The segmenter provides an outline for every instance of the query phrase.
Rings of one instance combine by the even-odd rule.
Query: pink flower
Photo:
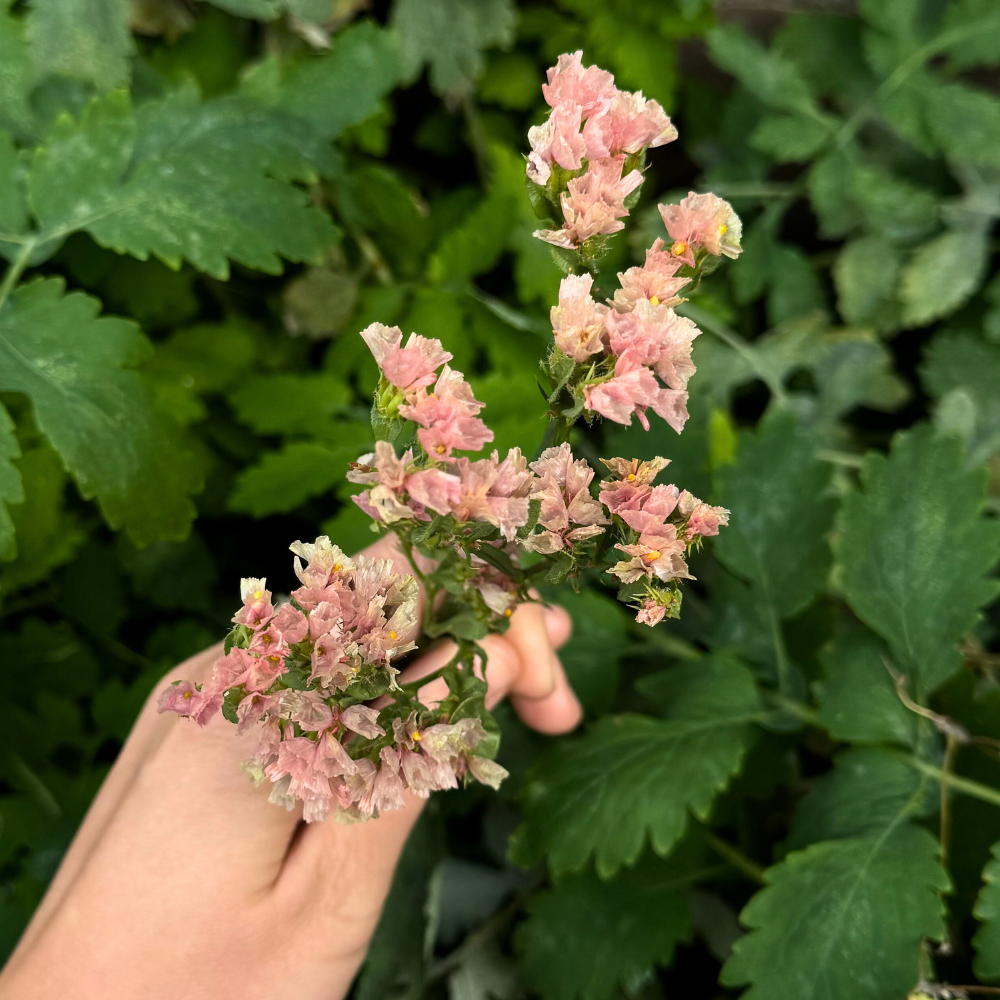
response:
[[[280,607],[270,626],[278,632],[285,643],[291,645],[302,641],[308,632],[308,621],[304,613],[289,603],[286,603]]]
[[[459,479],[439,469],[428,469],[411,472],[413,461],[412,449],[397,457],[393,447],[388,441],[378,441],[374,453],[361,456],[352,466],[347,475],[349,481],[375,486],[366,494],[360,494],[351,498],[375,520],[386,524],[405,519],[429,520],[424,509],[429,508],[441,514],[447,513],[460,494],[461,486]]]
[[[278,746],[277,759],[264,768],[265,775],[276,784],[287,778],[287,794],[294,799],[301,799],[304,804],[304,820],[311,822],[325,818],[334,794],[331,779],[355,774],[358,766],[349,756],[341,743],[328,733],[323,733],[315,741],[305,737],[285,739]]]
[[[476,780],[491,787],[495,790],[499,789],[502,782],[509,776],[509,772],[494,760],[471,753],[465,760],[469,771]]]
[[[294,563],[296,576],[305,586],[313,588],[325,588],[336,578],[342,579],[355,569],[354,562],[337,546],[332,544],[327,536],[320,536],[312,543],[294,542],[288,547],[296,556]],[[304,568],[299,557],[304,559],[308,562]]]
[[[248,692],[264,692],[269,689],[278,676],[287,672],[283,656],[276,654],[270,654],[265,656],[253,656],[250,660],[250,665],[245,682]]]
[[[366,705],[357,704],[343,710],[340,716],[340,722],[351,731],[370,739],[385,735],[385,730],[377,724],[379,714],[377,710]]]
[[[401,347],[402,333],[398,327],[387,327],[380,323],[373,323],[360,332],[387,380],[392,384],[406,392],[414,392],[434,382],[437,368],[451,359],[452,355],[443,348],[440,340],[423,337],[411,332],[405,347]]]
[[[272,623],[266,628],[258,630],[254,635],[248,648],[250,652],[260,655],[272,655],[283,657],[288,653],[289,647],[283,636]]]
[[[573,53],[560,55],[556,66],[547,70],[547,84],[541,85],[544,100],[553,108],[566,104],[578,105],[584,118],[605,111],[616,94],[613,75],[597,66],[582,67],[582,50]]]
[[[231,620],[236,623],[246,625],[255,629],[260,627],[273,615],[274,611],[271,601],[271,593],[266,588],[266,580],[262,578],[243,578],[241,582],[241,598],[243,602],[243,607]]]
[[[205,726],[218,711],[223,701],[224,692],[212,689],[199,690],[194,684],[185,680],[173,684],[164,690],[159,697],[157,708],[160,713],[171,711],[182,717],[192,718],[199,726]]]
[[[323,697],[315,690],[302,691],[290,689],[280,693],[279,709],[281,716],[299,724],[303,732],[323,732],[333,727],[335,719],[334,712]]]
[[[615,309],[625,312],[632,310],[638,301],[647,300],[654,306],[661,305],[674,306],[683,301],[678,292],[692,280],[687,277],[677,277],[676,273],[683,263],[668,252],[662,251],[663,241],[658,238],[646,252],[646,261],[644,267],[633,267],[618,275],[621,286],[615,293],[613,301]]]
[[[556,346],[566,355],[580,364],[593,354],[602,353],[605,347],[605,319],[609,311],[608,307],[595,302],[590,293],[593,283],[593,276],[587,275],[564,277],[560,284],[558,305],[551,308],[550,315]]]
[[[422,392],[412,403],[399,407],[400,414],[420,425],[417,437],[427,453],[433,458],[449,459],[453,450],[479,450],[493,438],[493,432],[476,416],[484,404],[476,400],[462,373],[452,370],[446,364],[439,377],[432,393]]]
[[[628,355],[622,355],[617,362],[614,377],[609,381],[584,387],[584,397],[587,408],[619,423],[630,425],[633,412],[637,415],[644,428],[648,430],[649,424],[643,412],[649,406],[679,434],[688,416],[686,405],[687,392],[662,388],[651,371],[635,363]]]
[[[452,513],[457,521],[478,521],[492,524],[500,529],[502,535],[509,541],[513,539],[518,528],[527,522],[529,510],[527,499],[532,477],[520,449],[511,449],[503,463],[499,461],[498,453],[494,451],[489,458],[474,461],[464,458],[458,459],[455,464],[461,483],[460,496],[452,508]]]
[[[619,153],[636,154],[647,148],[660,146],[676,139],[679,134],[657,101],[645,99],[640,91],[635,93],[617,90],[608,107],[607,112],[594,120],[601,133],[603,143],[608,152],[604,155],[615,155]]]
[[[681,316],[667,306],[657,306],[646,300],[640,300],[631,312],[610,311],[607,320],[608,337],[611,351],[620,356],[627,354],[636,365],[651,366],[671,389],[685,389],[689,379],[696,371],[691,355],[693,340],[702,332],[691,320]]]
[[[619,515],[632,529],[640,533],[656,531],[666,520],[678,505],[679,489],[672,485],[659,485],[652,488],[643,500],[640,507],[621,510]]]
[[[713,536],[718,534],[719,527],[727,525],[730,513],[727,509],[706,504],[685,490],[679,497],[678,506],[679,513],[687,519],[683,536],[689,541],[698,536]]]
[[[686,548],[684,541],[678,538],[674,524],[664,524],[641,534],[636,543],[615,546],[630,558],[617,563],[609,571],[625,583],[630,583],[654,576],[663,581],[681,578],[691,578],[683,555]]]
[[[650,626],[654,626],[664,619],[666,611],[666,607],[648,598],[639,610],[636,616],[636,621],[641,624],[645,624]]]
[[[611,234],[624,228],[621,218],[629,215],[623,200],[642,183],[642,174],[636,169],[623,178],[621,172],[625,157],[620,155],[591,161],[585,174],[570,181],[561,197],[565,226],[559,230],[538,230],[533,235],[555,245],[573,249],[593,236]]]
[[[237,707],[237,714],[238,720],[237,733],[241,734],[252,728],[259,723],[274,710],[277,705],[277,696],[271,695],[264,695],[258,692],[248,694],[242,699]]]
[[[559,446],[546,449],[530,468],[539,476],[532,486],[530,499],[540,501],[541,506],[538,524],[543,530],[525,540],[525,547],[537,552],[550,553],[601,533],[607,522],[601,504],[590,495],[589,485],[595,473],[585,460],[574,460],[568,442]]]
[[[740,254],[741,221],[728,203],[713,194],[698,194],[691,192],[677,205],[659,205],[658,209],[669,234],[674,241],[670,252],[677,258],[693,267],[695,263],[695,251],[701,247],[714,256],[722,254],[734,259]]]
[[[612,514],[619,513],[625,510],[639,509],[652,490],[650,485],[662,469],[669,465],[669,460],[658,457],[647,462],[636,459],[627,460],[623,458],[601,459],[615,477],[600,484],[600,500]]]
[[[579,105],[568,103],[554,107],[545,123],[529,128],[528,137],[532,151],[528,158],[527,175],[536,184],[546,185],[551,173],[550,165],[554,162],[564,169],[573,171],[578,170],[587,154],[587,142],[581,131],[581,109]]]
[[[407,477],[406,487],[410,496],[424,506],[440,514],[447,514],[459,500],[462,490],[462,484],[459,477],[445,472],[439,469],[426,469],[414,473]]]

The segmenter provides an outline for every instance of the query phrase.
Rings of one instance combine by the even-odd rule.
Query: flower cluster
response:
[[[545,190],[545,197],[562,211],[564,223],[559,229],[541,230],[535,235],[557,246],[573,250],[594,237],[610,235],[624,228],[620,220],[628,214],[626,200],[643,181],[639,167],[646,150],[673,141],[678,133],[660,105],[638,93],[625,92],[615,87],[613,75],[594,66],[583,67],[582,52],[560,55],[556,66],[548,70],[543,96],[552,110],[546,122],[529,130],[530,153],[526,169],[529,180]]]
[[[364,558],[350,559],[324,535],[312,543],[294,542],[295,570],[301,585],[288,602],[276,607],[263,579],[244,579],[241,584],[243,604],[233,619],[236,625],[206,684],[179,681],[162,692],[158,708],[189,718],[203,726],[221,711],[242,732],[252,730],[260,734],[256,752],[243,766],[256,781],[271,781],[271,800],[290,809],[301,801],[306,822],[323,819],[334,805],[344,818],[361,818],[403,806],[405,788],[422,797],[437,789],[454,788],[465,774],[496,787],[507,772],[492,760],[476,753],[488,736],[479,718],[469,717],[448,721],[423,706],[413,707],[414,698],[396,684],[393,661],[415,647],[419,584],[412,576],[394,573],[391,560]],[[387,694],[394,700],[381,711],[362,702]]]
[[[537,599],[536,586],[604,573],[643,625],[679,615],[682,580],[691,579],[689,553],[728,522],[728,513],[673,486],[653,483],[668,460],[601,459],[611,475],[602,481],[568,443],[575,422],[605,418],[628,425],[634,414],[647,430],[650,408],[680,433],[685,423],[696,325],[676,311],[685,290],[713,268],[712,258],[739,254],[740,222],[728,204],[711,194],[696,195],[660,208],[672,245],[656,239],[642,263],[619,274],[619,286],[605,303],[593,298],[595,263],[636,197],[647,150],[675,139],[676,131],[657,103],[617,89],[610,73],[583,65],[580,52],[560,57],[542,91],[552,111],[546,124],[531,130],[528,192],[539,215],[540,199],[563,213],[563,227],[540,232],[567,271],[551,314],[554,341],[542,368],[550,377],[548,443],[532,461],[519,448],[483,453],[495,436],[482,418],[483,405],[440,341],[374,322],[361,333],[381,371],[372,409],[373,449],[351,464],[346,477],[362,489],[352,498],[378,531],[394,533],[396,550],[411,563],[412,575],[398,574],[391,559],[350,558],[327,538],[292,544],[299,587],[277,606],[262,579],[242,580],[242,606],[207,683],[176,682],[162,693],[159,706],[204,725],[220,713],[241,731],[258,734],[257,750],[244,767],[256,782],[270,781],[272,801],[291,808],[301,801],[305,820],[366,818],[403,805],[406,789],[420,797],[471,778],[496,787],[507,773],[495,761],[498,728],[486,708],[481,638],[507,629],[517,603]],[[454,641],[454,657],[431,676],[408,682],[398,676],[409,653],[442,636]],[[417,697],[432,679],[442,679],[448,693],[429,706]]]

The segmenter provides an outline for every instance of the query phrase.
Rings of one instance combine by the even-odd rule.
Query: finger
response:
[[[557,659],[554,671],[554,682],[552,691],[544,698],[533,698],[513,693],[510,698],[512,706],[525,724],[544,734],[554,735],[571,731],[580,723],[583,715],[582,708],[569,683],[561,663]]]
[[[542,605],[535,603],[521,603],[511,617],[509,629],[504,636],[515,647],[521,662],[521,670],[512,687],[513,693],[531,698],[542,698],[551,694],[555,689],[558,660],[549,631],[546,610]]]

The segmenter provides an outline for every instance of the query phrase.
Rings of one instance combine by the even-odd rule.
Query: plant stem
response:
[[[25,242],[15,258],[8,267],[0,286],[0,306],[1,308],[26,268],[31,254],[36,246],[34,239]]]
[[[940,781],[940,830],[939,834],[941,866],[947,869],[949,860],[949,849],[951,825],[950,786],[955,757],[959,746],[959,742],[954,733],[949,732],[946,736],[946,746],[943,760],[942,773]]]
[[[890,749],[889,752],[898,759],[924,774],[939,781],[946,780],[950,788],[954,790],[1000,807],[1000,790],[987,786],[975,781],[952,774],[945,776],[944,770],[914,755],[903,751]]]
[[[730,864],[742,872],[759,885],[766,885],[767,883],[764,873],[765,869],[742,853],[739,849],[717,836],[709,829],[702,825],[698,825],[699,832],[710,847]]]

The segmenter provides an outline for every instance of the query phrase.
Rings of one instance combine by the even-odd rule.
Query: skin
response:
[[[404,844],[426,801],[407,793],[407,807],[355,825],[301,822],[300,811],[288,812],[269,803],[267,785],[255,788],[238,768],[257,743],[253,732],[237,738],[234,727],[219,716],[202,730],[188,720],[156,713],[155,698],[174,679],[204,680],[222,645],[198,654],[173,670],[151,696],[75,837],[49,889],[0,978],[0,1000],[141,998],[145,1000],[270,1000],[281,995],[303,1000],[337,1000],[345,996],[368,948]],[[524,722],[543,733],[563,733],[577,726],[582,714],[555,651],[570,635],[570,619],[563,609],[530,604],[517,607],[506,635],[485,638],[489,706],[507,697]],[[402,675],[405,680],[417,679],[449,661],[453,648],[445,644],[427,653]],[[396,559],[400,573],[408,566],[386,537],[366,553]],[[422,688],[420,698],[429,704],[447,693],[440,679]]]

